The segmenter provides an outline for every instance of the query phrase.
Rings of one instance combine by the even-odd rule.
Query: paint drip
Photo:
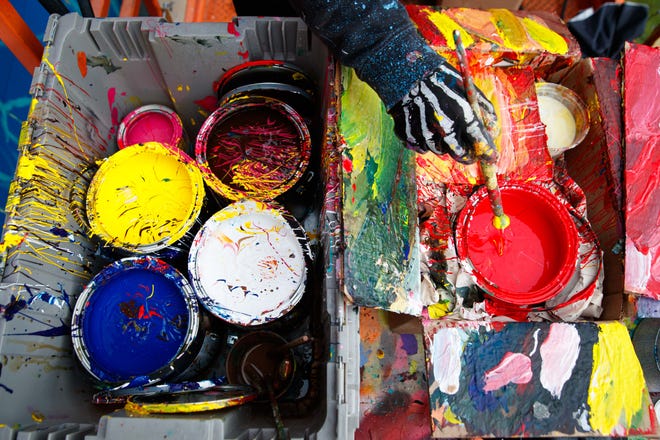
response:
[[[183,126],[182,121],[178,114],[168,107],[163,105],[152,104],[140,107],[130,112],[127,116],[123,118],[119,126],[117,140],[118,147],[122,149],[128,146],[150,142],[158,142],[164,144],[181,148],[185,151],[187,148],[187,138]]]
[[[570,281],[577,267],[578,239],[577,229],[569,213],[553,194],[538,185],[517,183],[501,186],[502,202],[512,223],[505,229],[496,229],[492,224],[492,215],[485,186],[473,194],[459,216],[456,229],[457,250],[462,263],[472,274],[479,286],[494,297],[508,303],[518,305],[531,305],[546,301],[562,291]]]
[[[94,176],[87,192],[86,211],[90,227],[94,235],[113,246],[132,253],[144,254],[151,253],[173,246],[182,240],[196,222],[203,206],[205,197],[204,183],[200,172],[191,158],[177,148],[154,142],[127,147],[115,153],[103,162]]]
[[[199,308],[191,286],[185,277],[173,267],[161,260],[149,256],[124,258],[107,266],[90,281],[81,294],[74,309],[71,331],[74,351],[83,366],[94,378],[105,384],[123,384],[139,377],[149,382],[163,379],[184,370],[196,356],[202,341]]]
[[[255,96],[246,96],[229,101],[222,105],[205,120],[197,137],[195,152],[198,164],[209,187],[221,196],[230,200],[239,200],[245,198],[252,198],[260,200],[270,200],[284,193],[298,181],[308,166],[311,153],[311,139],[308,127],[298,112],[285,102],[271,98]]]
[[[188,267],[194,289],[201,303],[214,315],[230,323],[242,326],[251,326],[264,324],[277,319],[289,312],[301,299],[305,290],[310,253],[305,232],[293,217],[277,205],[247,199],[232,204],[214,214],[197,233],[189,252]]]

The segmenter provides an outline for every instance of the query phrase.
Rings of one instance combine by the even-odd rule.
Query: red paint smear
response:
[[[233,21],[228,23],[227,24],[227,32],[237,37],[241,36],[240,35],[240,31],[239,33],[235,25]]]
[[[194,103],[203,109],[209,112],[213,112],[214,111],[218,108],[218,104],[217,99],[215,96],[207,96],[207,97],[194,101]]]
[[[384,405],[380,402],[376,402],[373,409],[369,411],[361,418],[359,427],[354,436],[355,440],[421,440],[431,438],[431,424],[429,399],[427,390],[420,390],[409,396],[400,392],[396,394],[397,401],[393,402],[389,405]],[[381,399],[386,400],[387,396]]]
[[[116,90],[113,86],[112,88],[108,89],[107,96],[109,106],[111,115],[111,122],[112,126],[110,130],[109,139],[115,131],[120,122],[118,115],[118,111],[115,105]]]
[[[77,57],[77,63],[82,77],[85,78],[87,74],[87,60],[85,52],[81,51],[80,51],[76,53]]]
[[[658,65],[660,61],[660,50],[643,45],[628,45],[624,58],[625,83],[624,104],[625,113],[626,165],[625,176],[627,203],[626,208],[626,235],[640,252],[650,256],[650,272],[644,293],[660,294],[660,131],[658,124],[660,117],[660,92],[657,86],[660,80]]]
[[[408,5],[406,8],[410,17],[417,26],[422,36],[433,46],[441,46],[445,47],[448,46],[447,42],[436,26],[429,18],[429,14],[437,10],[427,7],[423,7],[412,5]]]
[[[348,173],[351,173],[352,171],[352,162],[351,160],[346,158],[347,159],[343,159],[342,163],[344,171]]]
[[[248,59],[249,53],[248,51],[244,51],[242,52],[241,51],[237,52],[237,56],[238,55],[244,59]]]

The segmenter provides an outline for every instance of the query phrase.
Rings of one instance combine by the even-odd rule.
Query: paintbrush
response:
[[[510,220],[503,210],[500,189],[497,181],[496,168],[495,164],[491,164],[483,160],[479,160],[480,169],[485,181],[491,207],[494,215],[493,222],[493,226],[498,229],[504,229],[509,226]],[[462,42],[460,31],[454,30],[453,35],[456,47],[456,51],[468,101],[474,112],[476,117],[482,124],[488,130],[480,107],[478,103],[477,92],[470,70],[465,49]],[[477,157],[481,157],[483,150],[486,146],[481,143],[477,142],[474,146]],[[495,150],[496,148],[493,142],[492,137],[489,132],[486,137],[489,147]]]

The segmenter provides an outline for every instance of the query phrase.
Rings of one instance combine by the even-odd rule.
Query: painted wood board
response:
[[[394,133],[392,120],[374,91],[357,78],[353,70],[345,69],[343,73],[343,92],[340,103],[341,112],[338,120],[340,145],[342,150],[342,217],[344,229],[343,288],[346,297],[357,305],[384,309],[401,313],[420,315],[423,307],[420,291],[419,241],[414,172],[414,152],[406,148]]]
[[[488,9],[456,8],[440,9],[435,7],[416,5],[408,5],[407,10],[421,33],[436,51],[451,58],[455,48],[452,33],[455,29],[460,31],[467,51],[473,54],[484,65],[507,65],[530,66],[540,74],[568,66],[579,60],[581,56],[579,45],[566,26],[557,15],[541,11],[512,11],[504,9]]]
[[[621,244],[623,238],[622,153],[622,123],[621,70],[618,61],[605,58],[585,58],[570,68],[550,76],[549,80],[564,85],[577,93],[586,105],[590,121],[589,131],[583,141],[576,147],[564,153],[565,160],[561,163],[583,191],[586,198],[586,212],[603,251],[604,276],[603,291],[607,297],[606,302],[611,300],[611,307],[605,307],[604,319],[618,319],[621,313],[621,304],[614,304],[615,300],[620,297],[623,289],[623,255]]]
[[[626,229],[624,282],[626,292],[660,299],[660,88],[660,48],[627,43],[624,55],[624,117],[626,153],[624,177],[626,197],[625,218]]]
[[[619,322],[579,323],[488,323],[472,321],[425,321],[424,326],[431,411],[434,437],[459,437],[488,436],[505,437],[555,435],[564,436],[645,434],[655,431],[655,416],[640,364],[635,354],[627,328]]]
[[[387,439],[392,440],[427,440],[431,434],[428,388],[423,337],[421,330],[416,333],[391,331],[392,320],[400,316],[406,316],[375,309],[360,308],[360,425],[355,434],[355,440]]]

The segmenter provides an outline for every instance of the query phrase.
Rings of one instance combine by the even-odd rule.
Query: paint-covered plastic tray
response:
[[[188,135],[193,138],[210,112],[217,95],[213,85],[226,70],[250,60],[279,59],[299,66],[312,77],[318,88],[318,129],[313,143],[318,155],[315,168],[319,189],[301,219],[317,251],[306,294],[297,313],[306,317],[285,336],[292,338],[305,331],[315,338],[303,363],[307,381],[295,397],[282,397],[284,424],[292,438],[351,438],[358,422],[359,383],[357,309],[346,305],[337,287],[337,269],[339,225],[339,199],[334,135],[337,68],[326,50],[299,19],[240,18],[232,23],[168,23],[156,18],[87,19],[71,14],[51,16],[44,37],[46,47],[43,61],[34,74],[30,91],[33,101],[19,141],[19,158],[9,196],[0,254],[0,438],[86,438],[109,439],[140,438],[270,438],[276,430],[269,405],[253,403],[217,411],[185,415],[139,416],[120,408],[94,405],[91,398],[96,390],[76,358],[71,341],[71,317],[75,302],[89,280],[112,258],[105,247],[89,236],[82,202],[98,161],[117,151],[117,129],[122,118],[143,104],[168,105],[180,115]],[[232,330],[223,333],[224,341],[235,341],[241,334]],[[277,331],[288,332],[284,320]]]

